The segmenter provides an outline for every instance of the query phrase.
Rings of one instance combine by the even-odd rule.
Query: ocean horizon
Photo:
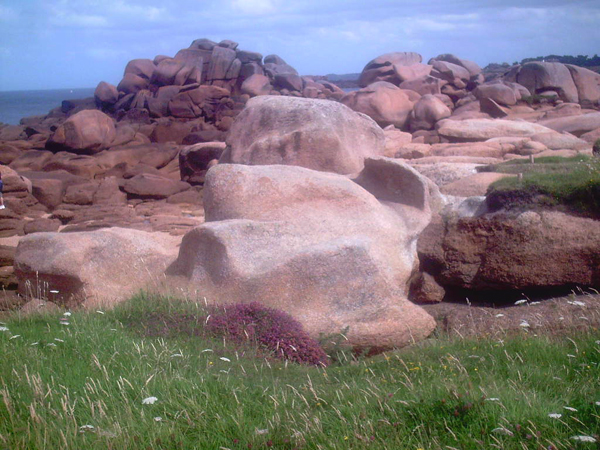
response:
[[[69,100],[85,98],[93,96],[95,88],[75,88],[73,89],[24,90],[14,91],[0,91],[0,122],[12,125],[18,125],[21,119],[25,117],[48,114],[53,108],[60,107],[63,100]]]

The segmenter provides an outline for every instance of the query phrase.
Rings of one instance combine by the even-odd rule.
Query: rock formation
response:
[[[205,187],[206,223],[190,232],[184,237],[178,258],[167,273],[189,280],[190,289],[201,291],[211,300],[220,302],[255,301],[286,311],[299,320],[312,336],[336,333],[348,327],[347,337],[352,345],[359,347],[382,347],[403,346],[427,336],[435,326],[431,317],[406,300],[406,284],[416,264],[415,239],[430,217],[429,186],[426,180],[408,167],[392,160],[368,160],[357,184],[340,175],[284,165],[270,166],[253,166],[220,164],[209,171]],[[382,170],[389,175],[385,178],[379,177]]]

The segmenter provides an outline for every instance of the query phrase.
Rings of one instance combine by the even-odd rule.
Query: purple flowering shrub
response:
[[[204,332],[217,336],[224,336],[238,343],[249,342],[254,342],[272,353],[279,358],[302,364],[321,365],[327,365],[328,359],[326,354],[317,341],[310,337],[299,322],[286,313],[275,309],[266,307],[256,302],[235,304],[211,309],[204,328]]]

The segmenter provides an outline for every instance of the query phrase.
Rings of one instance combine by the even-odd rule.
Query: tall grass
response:
[[[366,359],[349,356],[328,367],[303,366],[270,358],[258,349],[176,331],[157,336],[149,318],[163,314],[168,327],[171,316],[193,318],[203,315],[203,304],[159,301],[142,295],[112,312],[74,312],[71,316],[53,315],[11,316],[1,325],[0,338],[0,448],[21,449],[246,449],[250,448],[305,449],[485,449],[593,449],[598,444],[574,439],[577,435],[597,440],[600,428],[600,332],[596,330],[571,337],[511,337],[504,340],[462,339],[438,337],[415,346]]]

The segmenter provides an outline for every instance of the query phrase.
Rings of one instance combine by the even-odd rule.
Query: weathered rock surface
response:
[[[422,56],[413,52],[395,52],[382,55],[367,63],[360,76],[359,83],[360,87],[365,87],[377,81],[386,81],[394,84],[398,84],[402,81],[394,67],[401,66],[410,66],[414,64],[418,64],[422,62]]]
[[[419,95],[413,92],[416,97],[412,97],[411,91],[403,90],[388,82],[382,81],[378,81],[362,89],[348,93],[340,101],[355,111],[360,112],[367,115],[377,122],[381,127],[392,125],[398,128],[403,128],[407,124],[410,114]]]
[[[289,313],[301,322],[311,335],[334,333],[349,326],[347,336],[351,344],[359,347],[374,346],[381,348],[404,345],[427,336],[435,326],[430,316],[406,300],[406,284],[415,264],[414,249],[416,236],[429,219],[429,186],[425,180],[405,166],[390,160],[373,164],[390,164],[389,176],[396,168],[396,174],[383,181],[367,169],[360,182],[382,199],[381,204],[375,196],[343,176],[287,166],[251,166],[220,164],[209,171],[205,188],[206,223],[190,232],[184,237],[178,259],[167,273],[189,280],[191,289],[201,289],[211,301],[258,301]],[[402,217],[410,218],[408,224]]]
[[[370,118],[355,112],[343,105],[332,101],[286,97],[262,96],[250,99],[245,108],[236,119],[231,129],[227,143],[227,147],[219,162],[255,165],[281,164],[302,166],[316,170],[348,174],[357,173],[363,168],[366,157],[383,155],[384,149],[384,133]]]
[[[600,112],[596,112],[592,113],[544,120],[538,122],[542,125],[553,130],[560,132],[567,132],[576,136],[580,136],[585,133],[589,132],[598,128],[600,128]]]
[[[438,133],[443,136],[455,142],[483,141],[491,138],[500,137],[529,137],[536,134],[550,131],[548,127],[538,124],[522,121],[516,121],[497,119],[471,119],[459,121],[455,120],[447,119],[439,122],[436,127]]]
[[[177,239],[167,235],[120,228],[113,228],[81,233],[37,233],[26,236],[19,241],[15,257],[15,273],[19,280],[19,291],[24,294],[43,292],[50,301],[70,307],[80,304],[92,308],[104,305],[111,305],[126,299],[141,289],[148,287],[157,282],[164,269],[175,259],[177,252],[176,247]]]
[[[82,153],[94,154],[110,146],[116,135],[116,131],[113,120],[105,114],[97,110],[84,110],[73,115],[62,124],[58,128],[47,143],[47,148],[56,151],[65,150]]]
[[[433,95],[424,95],[416,102],[413,109],[410,114],[409,121],[410,128],[412,131],[421,130],[432,130],[437,122],[445,118],[450,117],[451,111],[440,99]]]
[[[576,217],[557,212],[538,212],[528,211],[515,216],[503,215],[486,215],[475,218],[465,218],[429,228],[422,235],[419,241],[419,253],[422,261],[426,266],[435,268],[433,275],[441,285],[472,289],[487,290],[499,289],[503,290],[541,288],[576,285],[600,286],[600,221]]]

